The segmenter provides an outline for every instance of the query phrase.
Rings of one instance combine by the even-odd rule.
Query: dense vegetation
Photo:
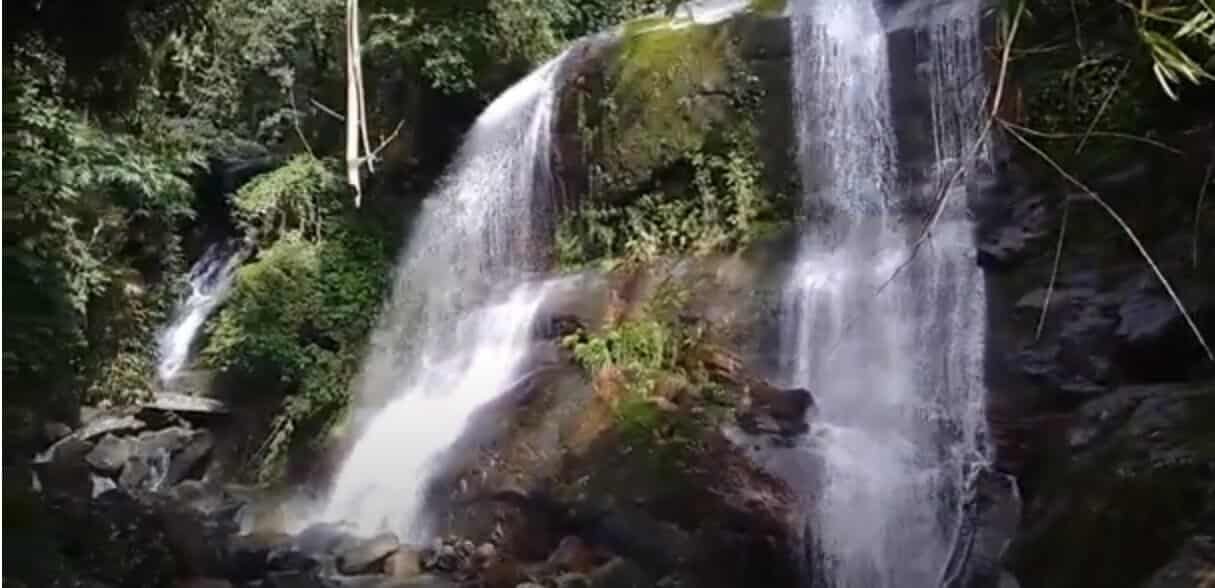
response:
[[[256,254],[239,273],[232,297],[210,327],[204,361],[238,383],[232,394],[280,404],[257,463],[278,463],[285,447],[340,415],[365,337],[376,314],[407,212],[441,170],[461,133],[488,99],[572,39],[659,6],[647,0],[546,1],[490,0],[459,2],[412,0],[369,2],[362,4],[365,74],[371,132],[381,140],[382,176],[371,179],[372,196],[359,211],[338,176],[343,92],[344,3],[336,0],[281,0],[254,3],[217,0],[201,3],[75,5],[64,1],[6,3],[4,62],[4,212],[5,312],[4,359],[6,464],[39,442],[41,421],[52,419],[73,422],[80,402],[129,402],[151,392],[156,331],[182,290],[181,276],[210,240],[242,233]]]
[[[382,142],[380,175],[369,179],[373,198],[356,210],[340,176],[344,3],[335,0],[79,5],[62,0],[5,5],[4,206],[6,441],[15,449],[36,443],[39,423],[48,418],[71,421],[80,402],[128,402],[151,391],[154,332],[181,291],[181,275],[208,240],[240,233],[256,250],[251,262],[240,271],[232,298],[210,326],[204,361],[244,384],[234,391],[279,403],[259,462],[275,462],[293,439],[309,437],[341,414],[365,336],[374,319],[407,212],[440,172],[464,129],[488,99],[572,39],[671,4],[654,0],[475,0],[383,0],[363,3],[364,62],[371,133]],[[588,196],[568,211],[557,239],[559,262],[568,268],[604,259],[642,261],[742,247],[791,215],[782,182],[760,163],[755,113],[765,99],[728,25],[653,33],[654,20],[629,25],[610,71],[592,72],[589,89],[576,95]],[[1019,98],[1005,122],[1019,125],[1065,166],[1096,172],[1104,162],[1121,162],[1131,149],[1172,157],[1151,144],[1201,141],[1193,115],[1212,102],[1209,80],[1214,16],[1207,0],[1131,3],[1027,2],[1009,68]],[[266,175],[232,173],[232,167],[255,160]],[[1021,2],[1009,2],[1005,27]],[[780,3],[756,2],[768,12]]]

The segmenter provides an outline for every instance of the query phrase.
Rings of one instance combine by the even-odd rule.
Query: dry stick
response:
[[[1076,48],[1082,51],[1084,50],[1082,39],[1080,22],[1075,0],[1071,0],[1070,2],[1075,34]]]
[[[1093,119],[1090,123],[1080,141],[1074,150],[1074,154],[1079,154],[1083,149],[1112,100],[1116,94],[1126,74],[1129,70],[1131,63],[1129,60],[1125,65],[1104,99]]]
[[[1204,337],[1172,286],[1129,225],[1124,220],[1108,203],[1086,185],[1070,174],[1038,147],[1014,129],[1005,125],[1006,130],[1015,138],[1041,158],[1066,180],[1082,191],[1092,199],[1106,212],[1111,216],[1136,247],[1169,295],[1211,361],[1215,361],[1215,353],[1207,343]]]
[[[936,207],[933,214],[910,249],[909,255],[891,275],[876,291],[874,295],[879,295],[911,262],[924,242],[930,237],[931,231],[939,220],[945,209],[951,188],[966,170],[966,164],[976,158],[994,124],[995,114],[1002,101],[1010,55],[1024,9],[1024,2],[1019,2],[1001,58],[1001,65],[992,103],[993,114],[989,116],[982,131],[974,143],[969,155],[959,163],[954,173],[942,186],[938,193]]]
[[[289,97],[292,113],[292,119],[295,130],[306,150],[313,159],[315,159],[315,154],[313,150],[304,135],[299,119],[299,112],[297,108],[294,91],[294,87],[289,87]]]
[[[1011,52],[1025,7],[1025,2],[1021,0],[1018,4],[1002,53],[999,73],[992,103],[992,113],[988,118],[967,157],[959,162],[956,170],[938,191],[937,202],[934,212],[909,250],[908,255],[884,282],[877,287],[872,296],[876,299],[914,260],[920,249],[930,236],[932,230],[942,215],[948,202],[950,189],[965,171],[968,163],[976,158],[994,124],[995,115],[1002,100]],[[854,315],[843,327],[839,336],[828,353],[829,359],[843,342],[844,337],[859,319],[859,315]]]
[[[1118,138],[1143,143],[1176,154],[1183,154],[1184,152],[1177,148],[1156,140],[1128,133],[1105,131],[1094,131],[1089,134],[1093,137],[1103,137]],[[1002,126],[1014,128],[1025,134],[1050,139],[1058,139],[1075,138],[1082,135],[1075,133],[1053,132],[1045,132],[1007,121],[1001,121]]]
[[[1050,278],[1040,314],[1039,320],[1036,327],[1034,341],[1037,342],[1041,337],[1050,303],[1052,299],[1061,261],[1061,257],[1068,225],[1070,206],[1070,198],[1065,198],[1060,230],[1056,245],[1056,249]]]
[[[1207,191],[1211,183],[1212,172],[1215,167],[1215,159],[1212,160],[1207,167],[1195,208],[1194,223],[1192,242],[1193,266],[1197,270],[1199,266],[1199,224],[1203,205]]]
[[[381,142],[371,153],[369,157],[374,158],[378,157],[381,151],[389,145],[392,141],[396,139],[403,126],[405,119],[401,119],[390,134],[384,139]]]
[[[312,105],[327,114],[339,121],[345,122],[345,116],[328,107],[314,98],[308,98]]]

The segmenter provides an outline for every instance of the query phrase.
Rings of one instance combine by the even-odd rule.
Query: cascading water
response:
[[[941,190],[897,185],[887,37],[873,0],[799,1],[793,11],[795,81],[801,168],[809,223],[785,297],[786,332],[782,333],[782,369],[790,384],[812,389],[819,406],[812,445],[824,468],[819,486],[812,494],[807,518],[812,584],[831,588],[936,587],[950,582],[957,542],[964,540],[965,511],[975,472],[987,462],[982,371],[985,317],[983,279],[974,259],[974,245],[963,187],[954,187],[930,238],[917,249],[912,247]],[[967,75],[981,82],[980,70],[961,49],[978,40],[976,29],[950,22],[932,34],[931,49],[933,128],[937,164],[964,160],[975,138],[981,98],[973,102],[955,91]],[[971,31],[972,39],[959,38],[962,30]]]
[[[407,541],[428,540],[434,522],[427,508],[427,487],[443,469],[445,454],[464,432],[474,414],[510,388],[526,358],[533,322],[556,282],[534,283],[525,280],[525,273],[541,264],[548,237],[549,165],[553,102],[563,54],[537,70],[498,97],[477,120],[439,192],[428,200],[415,226],[415,234],[398,264],[395,289],[372,341],[372,349],[360,375],[359,399],[365,412],[373,413],[338,474],[322,518],[352,524],[357,532],[393,531]]]
[[[246,253],[242,248],[227,243],[211,245],[191,269],[188,277],[190,293],[173,312],[173,320],[158,336],[158,361],[157,370],[160,381],[164,384],[171,382],[189,360],[193,344],[204,322],[227,295],[235,273]]]

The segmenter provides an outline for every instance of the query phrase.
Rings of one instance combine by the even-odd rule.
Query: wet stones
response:
[[[738,423],[743,430],[752,434],[775,434],[790,436],[804,433],[808,428],[807,418],[812,415],[812,410],[815,406],[813,397],[807,389],[780,389],[761,382],[748,387],[738,414]]]
[[[400,546],[397,536],[392,533],[385,533],[355,545],[343,551],[337,555],[337,568],[342,574],[354,575],[370,571],[377,564],[388,557],[398,552]]]
[[[132,453],[132,443],[128,440],[108,433],[92,450],[85,459],[92,468],[106,475],[115,475],[120,473]]]

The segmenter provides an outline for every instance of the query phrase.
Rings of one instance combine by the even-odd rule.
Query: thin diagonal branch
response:
[[[1117,212],[1102,198],[1087,186],[1064,169],[1047,154],[1013,128],[1006,126],[1005,130],[1042,159],[1066,180],[1074,186],[1081,190],[1110,215],[1128,237],[1154,273],[1182,315],[1190,329],[1210,360],[1215,362],[1215,353],[1208,344],[1197,325],[1170,283],[1133,230]]]

